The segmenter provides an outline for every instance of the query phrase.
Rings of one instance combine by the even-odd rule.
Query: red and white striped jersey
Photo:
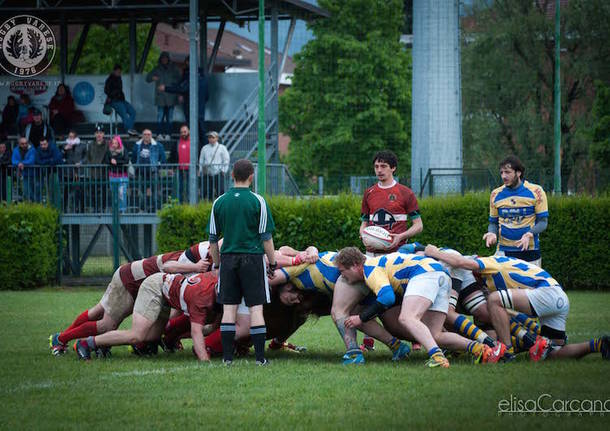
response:
[[[123,285],[135,300],[138,291],[141,284],[145,278],[151,275],[163,271],[163,264],[169,261],[178,261],[183,251],[176,251],[150,257],[121,265],[119,269],[119,274]]]
[[[181,274],[165,274],[162,291],[164,296],[171,307],[183,311],[184,314],[188,316],[191,322],[203,325],[207,323],[207,319],[212,313],[216,299],[216,285],[219,277],[212,272],[207,272],[185,276]]]

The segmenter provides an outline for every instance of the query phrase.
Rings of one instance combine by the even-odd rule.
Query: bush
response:
[[[549,197],[549,227],[541,236],[541,243],[543,267],[557,279],[565,288],[592,289],[610,289],[610,263],[605,254],[610,242],[610,198],[568,197]],[[358,233],[361,197],[352,195],[342,195],[337,197],[320,199],[296,199],[284,197],[273,197],[268,200],[276,225],[275,246],[288,245],[301,249],[313,244],[320,250],[336,250],[349,245],[361,245]],[[482,237],[487,230],[489,205],[489,194],[470,194],[463,196],[439,197],[419,200],[425,230],[415,239],[419,242],[451,247],[467,254],[489,255],[492,251],[485,247]],[[161,222],[157,235],[157,241],[162,251],[178,250],[209,237],[205,231],[211,207],[209,203],[193,207],[180,205],[167,207],[160,213]]]
[[[4,282],[0,287],[0,290],[17,290],[34,288],[54,282],[57,271],[58,237],[59,217],[55,209],[37,204],[24,204],[0,206],[0,236],[4,245],[0,249],[0,266]]]

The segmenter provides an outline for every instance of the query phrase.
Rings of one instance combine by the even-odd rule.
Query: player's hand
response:
[[[389,234],[392,238],[392,243],[385,249],[390,249],[397,248],[400,243],[403,239],[401,235],[402,234],[395,234],[391,233]]]
[[[350,328],[356,328],[358,327],[363,323],[358,315],[353,315],[345,319],[345,327]]]
[[[210,269],[211,263],[208,259],[201,259],[196,263],[197,271],[201,273],[206,272]]]
[[[425,255],[435,257],[433,256],[437,256],[440,251],[438,247],[434,245],[430,244],[428,244],[425,248],[424,253],[425,251]]]
[[[526,232],[517,243],[517,245],[521,250],[522,251],[527,251],[529,247],[530,241],[533,237],[533,234],[530,232]]]
[[[483,235],[483,240],[485,241],[486,245],[486,247],[490,247],[497,243],[497,237],[495,233],[489,232],[488,232]]]
[[[275,277],[275,271],[277,268],[278,267],[277,262],[273,264],[268,264],[267,269],[267,275],[269,279],[274,279]]]

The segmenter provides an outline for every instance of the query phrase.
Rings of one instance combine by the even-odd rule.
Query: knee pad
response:
[[[504,289],[502,290],[498,290],[498,291],[502,305],[505,309],[513,309],[513,304],[512,293],[510,289]]]

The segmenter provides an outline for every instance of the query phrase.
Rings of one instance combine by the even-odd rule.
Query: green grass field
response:
[[[610,363],[597,354],[582,359],[559,362],[529,363],[524,358],[512,364],[473,366],[465,359],[453,360],[450,370],[424,368],[424,355],[416,352],[408,362],[392,364],[387,349],[377,343],[377,350],[367,356],[367,365],[345,368],[339,361],[343,348],[329,316],[306,323],[291,339],[294,343],[306,345],[309,352],[300,355],[284,352],[268,354],[273,363],[267,368],[255,367],[253,357],[237,360],[235,366],[225,369],[217,358],[205,365],[197,364],[189,349],[172,355],[162,353],[154,358],[139,358],[129,355],[125,347],[114,348],[112,359],[79,362],[73,351],[62,357],[53,357],[48,350],[48,335],[67,326],[77,313],[99,301],[103,291],[78,289],[46,289],[32,292],[0,292],[0,429],[231,429],[434,429],[548,429],[609,429],[610,415],[498,414],[498,402],[516,397],[523,401],[549,394],[544,400],[610,400],[609,379]],[[609,293],[570,292],[571,314],[568,331],[571,343],[610,331]]]

